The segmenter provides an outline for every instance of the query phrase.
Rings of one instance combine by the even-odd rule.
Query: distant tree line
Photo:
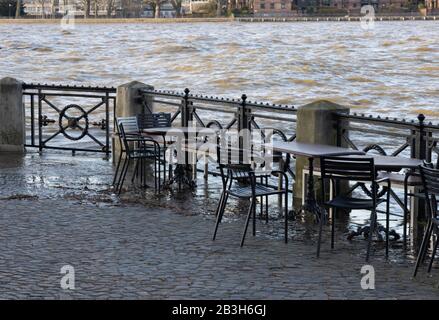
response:
[[[24,15],[24,7],[21,1],[19,0],[0,0],[0,16],[9,17],[15,17],[15,16],[19,17],[23,15]]]

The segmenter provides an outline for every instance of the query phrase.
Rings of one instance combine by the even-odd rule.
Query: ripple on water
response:
[[[318,86],[319,84],[316,80],[308,79],[290,78],[287,80],[291,83],[306,86],[311,87]]]

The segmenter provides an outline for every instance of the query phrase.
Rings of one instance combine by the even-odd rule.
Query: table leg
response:
[[[185,164],[177,163],[172,176],[166,183],[166,187],[169,188],[172,184],[177,183],[178,185],[178,190],[181,191],[183,184],[191,188],[191,189],[195,188],[196,184],[195,180],[193,178],[194,173],[192,172],[195,166],[188,164],[189,156],[189,152],[185,149],[184,154]],[[182,149],[182,145],[180,144],[180,145]],[[187,137],[185,140],[187,141]]]
[[[308,180],[307,182],[308,186],[306,198],[304,204],[299,211],[301,213],[305,212],[309,212],[314,214],[317,222],[320,222],[321,219],[325,219],[326,213],[325,209],[319,206],[316,200],[315,195],[314,172],[314,158],[308,158],[309,163],[309,167]]]

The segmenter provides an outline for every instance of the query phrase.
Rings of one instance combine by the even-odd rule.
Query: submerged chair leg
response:
[[[369,233],[367,249],[366,258],[366,262],[370,261],[369,260],[372,242],[373,235],[375,228],[377,216],[376,209],[373,209],[371,213],[371,219]]]
[[[215,226],[214,234],[212,239],[213,241],[216,239],[216,235],[218,230],[219,225],[221,222],[223,214],[225,210],[225,206],[228,198],[228,194],[224,192],[219,204],[218,203],[217,212],[217,218]]]
[[[431,257],[428,268],[428,273],[432,272],[431,271],[434,260],[436,253],[439,242],[439,238],[437,236],[436,239],[431,256]]]
[[[431,221],[429,221],[419,250],[418,255],[415,266],[415,269],[413,275],[414,279],[416,277],[419,267],[422,261],[426,251],[427,251],[428,243],[431,237],[430,230],[432,225]]]
[[[124,169],[121,174],[122,174],[119,189],[118,194],[120,195],[122,190],[125,179],[128,171],[130,160],[128,159],[127,158],[124,164]]]
[[[116,169],[112,183],[113,188],[114,187],[116,182],[120,167],[120,166],[122,159],[122,152],[120,152],[117,165]]]
[[[134,183],[134,180],[137,176],[138,178],[139,164],[139,160],[140,162],[139,158],[137,161],[136,159],[135,168],[131,179],[131,183]]]
[[[408,189],[407,182],[404,182],[404,195],[403,222],[403,249],[406,250],[407,248],[407,230],[408,210]]]
[[[253,207],[256,205],[253,200],[252,200],[249,208],[243,233],[240,246],[243,247],[247,231],[250,219],[252,215],[253,211]]]
[[[390,190],[387,191],[386,212],[386,254],[385,254],[387,259],[389,255],[389,242],[390,224],[389,226],[390,220]]]
[[[334,249],[335,245],[335,222],[337,211],[335,207],[332,211],[331,224],[331,249]]]
[[[116,184],[115,185],[115,191],[120,194],[121,193],[117,191],[120,189],[120,184],[122,180],[123,174],[124,173],[126,164],[127,164],[128,158],[124,158],[123,161],[121,168],[120,169],[119,179],[118,177]]]
[[[284,216],[285,214],[284,225],[285,231],[284,229],[284,234],[285,240],[284,238],[285,243],[288,243],[288,189],[285,193],[285,209]],[[267,214],[268,216],[268,212],[267,210]]]
[[[255,206],[254,204],[252,213],[253,217],[253,222],[252,235],[255,236],[256,234],[256,205]],[[256,203],[256,199],[251,200],[254,201]],[[261,198],[262,200],[262,197]]]
[[[319,258],[320,254],[321,243],[322,233],[323,226],[324,220],[324,212],[322,211],[320,212],[319,223],[319,231],[318,235],[317,252],[317,258]]]

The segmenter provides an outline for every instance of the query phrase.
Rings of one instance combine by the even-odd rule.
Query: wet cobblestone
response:
[[[439,268],[433,270],[433,278],[427,277],[423,270],[416,281],[411,279],[413,263],[410,257],[405,257],[398,246],[393,247],[390,261],[384,261],[382,249],[378,246],[371,261],[376,273],[376,290],[361,290],[360,282],[366,244],[362,239],[346,242],[343,227],[339,232],[335,250],[330,251],[326,233],[321,259],[315,258],[315,237],[304,238],[305,226],[298,222],[291,223],[291,241],[285,245],[282,240],[282,220],[271,219],[268,225],[258,219],[256,238],[249,234],[245,247],[238,246],[245,216],[238,213],[246,207],[241,203],[233,203],[227,221],[221,225],[217,241],[210,241],[214,223],[213,213],[218,195],[214,182],[205,191],[177,196],[167,194],[153,198],[150,191],[130,191],[120,200],[109,192],[108,184],[112,177],[112,169],[108,162],[79,156],[75,158],[29,154],[23,159],[0,156],[0,267],[0,299],[26,299],[200,299],[204,298],[225,299],[410,299],[439,298],[438,280]],[[68,264],[75,268],[76,290],[60,289],[61,267]]]

